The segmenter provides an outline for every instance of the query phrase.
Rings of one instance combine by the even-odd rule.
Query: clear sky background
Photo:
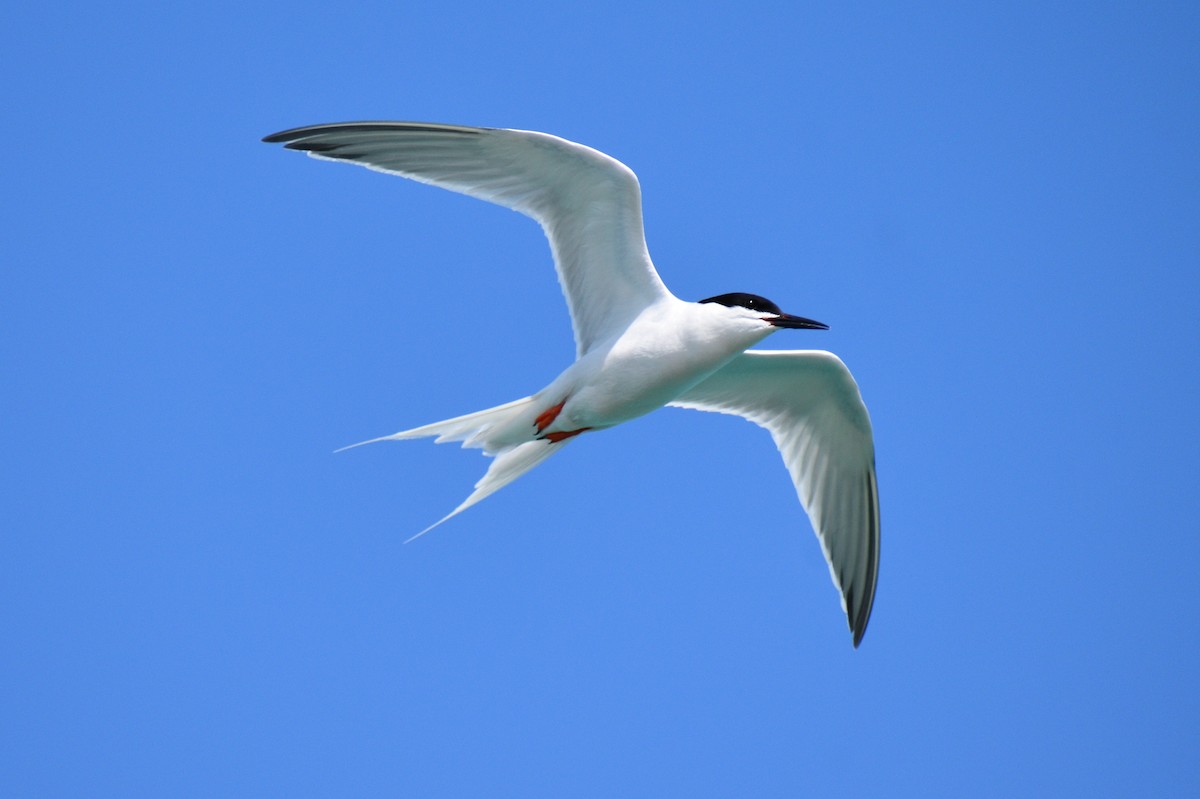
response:
[[[3,481],[0,545],[0,787],[6,796],[1180,796],[1200,786],[1198,423],[1200,356],[1200,7],[1193,3],[696,4],[692,3],[117,3],[15,5],[0,32],[4,270],[0,303]],[[458,504],[487,466],[477,452],[411,441],[331,454],[338,446],[522,397],[545,385],[574,356],[568,319],[540,229],[524,217],[475,200],[260,144],[260,136],[304,123],[398,118],[539,129],[592,145],[624,161],[641,176],[650,250],[667,285],[685,300],[745,290],[832,325],[830,332],[779,332],[767,347],[832,349],[855,372],[875,424],[884,542],[875,616],[856,652],[815,540],[766,432],[736,419],[669,409],[579,441],[515,484],[410,546],[401,542]]]

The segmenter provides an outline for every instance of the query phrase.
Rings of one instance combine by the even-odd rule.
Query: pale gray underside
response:
[[[406,122],[363,122],[310,126],[274,134],[263,139],[324,159],[344,161],[451,190],[511,208],[538,221],[548,237],[574,326],[577,356],[624,328],[645,307],[669,294],[652,266],[644,241],[639,184],[634,173],[618,161],[591,148],[538,132]]]
[[[852,376],[838,357],[822,351],[760,351],[748,350],[669,404],[674,406],[739,415],[767,429],[775,441],[826,556],[835,585],[839,588],[856,647],[861,640],[871,613],[877,583],[880,543],[880,526],[872,434],[868,414]]]

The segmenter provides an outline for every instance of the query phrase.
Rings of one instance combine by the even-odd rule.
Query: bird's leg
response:
[[[539,434],[552,424],[562,410],[566,402],[566,398],[564,400],[540,414],[536,419],[534,425]]]
[[[553,443],[558,443],[592,429],[589,427],[585,427],[573,431],[557,432],[548,433],[540,437],[543,440],[547,440]]]
[[[540,414],[535,421],[536,432],[541,433],[553,423],[560,413],[565,405],[566,399]],[[562,431],[547,433],[538,437],[542,440],[547,440],[553,443],[558,443],[591,429],[589,426],[572,431]]]

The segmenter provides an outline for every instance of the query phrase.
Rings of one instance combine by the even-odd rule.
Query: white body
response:
[[[534,396],[536,408],[567,400],[562,410],[545,432],[567,432],[583,428],[600,429],[623,423],[667,404],[774,331],[760,322],[733,317],[725,306],[688,303],[672,297],[666,297],[643,311],[632,323],[611,340],[598,343]],[[493,450],[534,438],[532,423],[525,429],[513,430],[514,438],[499,438],[508,432],[508,427],[482,440]]]
[[[436,436],[438,441],[460,441],[496,458],[472,494],[437,525],[516,479],[582,433],[611,427],[667,405],[740,415],[770,430],[821,543],[857,646],[873,606],[879,559],[879,515],[870,422],[853,378],[836,356],[820,351],[759,352],[748,349],[782,326],[806,326],[754,295],[735,295],[767,303],[745,305],[726,294],[701,304],[682,301],[666,290],[651,262],[643,237],[640,190],[633,172],[616,160],[590,148],[542,133],[433,124],[376,122],[321,125],[285,131],[265,138],[322,159],[346,161],[494,202],[535,218],[546,232],[573,322],[578,358],[552,382],[532,396],[472,414],[397,433],[374,441]]]

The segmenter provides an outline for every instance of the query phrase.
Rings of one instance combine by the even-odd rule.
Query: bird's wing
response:
[[[360,122],[327,124],[292,129],[265,137],[263,141],[309,152],[312,157],[350,162],[486,200],[516,210],[538,221],[549,238],[561,284],[570,308],[578,355],[621,329],[647,306],[668,293],[653,267],[644,241],[639,182],[633,172],[618,161],[596,150],[539,132],[404,122]]]
[[[669,404],[674,406],[739,415],[769,430],[778,447],[825,554],[835,585],[839,588],[856,648],[865,632],[875,596],[880,548],[880,528],[872,433],[868,413],[850,372],[836,355],[820,351],[751,351],[747,351]]]

